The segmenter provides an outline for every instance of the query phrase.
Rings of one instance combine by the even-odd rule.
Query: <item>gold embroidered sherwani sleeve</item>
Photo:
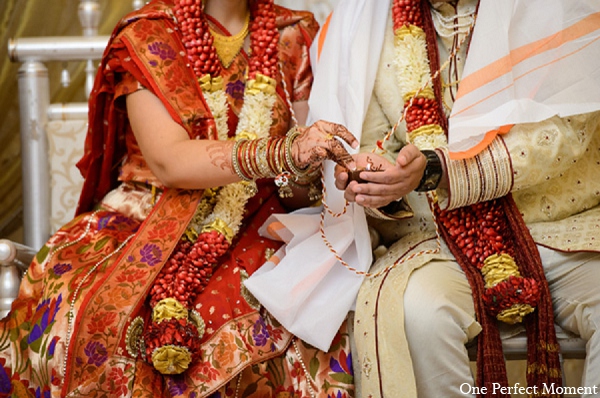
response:
[[[550,188],[551,182],[563,181],[584,163],[588,164],[591,160],[590,152],[593,139],[598,126],[599,114],[592,115],[579,115],[567,118],[554,117],[541,122],[515,125],[507,135],[496,138],[491,145],[474,158],[465,160],[450,160],[446,150],[442,150],[449,177],[449,187],[447,191],[437,190],[442,208],[455,208],[502,196],[513,190],[516,198],[534,195],[539,197],[541,188]],[[594,178],[580,175],[576,178]],[[594,205],[587,200],[587,206]],[[594,152],[598,153],[597,146]],[[586,193],[580,192],[578,196]]]
[[[514,183],[513,196],[527,223],[543,221],[544,222],[560,220],[596,207],[600,202],[600,113],[593,113],[561,118],[556,117],[540,123],[517,126],[503,139],[510,152],[514,171]]]
[[[576,163],[585,157],[594,135],[599,123],[600,113],[592,114],[577,115],[565,118],[554,117],[541,122],[517,125],[503,138],[511,157],[514,171],[515,191],[542,184],[548,181],[559,177],[574,167]]]

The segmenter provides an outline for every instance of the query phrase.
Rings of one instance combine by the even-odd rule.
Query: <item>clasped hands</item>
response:
[[[386,205],[405,196],[419,186],[426,164],[426,158],[416,146],[409,144],[402,148],[397,156],[395,164],[391,164],[387,159],[380,155],[373,153],[362,153],[350,155],[337,137],[344,141],[354,148],[358,147],[358,141],[344,126],[321,120],[308,127],[300,128],[300,134],[294,141],[292,145],[292,157],[299,168],[310,170],[318,168],[325,159],[330,159],[337,163],[335,169],[335,184],[338,189],[343,190],[345,199],[351,202],[355,202],[365,207],[378,208]],[[351,171],[362,181],[350,180]]]
[[[374,153],[360,153],[353,156],[357,169],[363,171],[357,172],[360,182],[354,179],[349,181],[349,169],[336,164],[335,171],[335,184],[338,189],[343,190],[345,199],[363,206],[373,208],[379,208],[403,197],[418,187],[426,166],[426,159],[419,149],[411,143],[401,149],[396,159],[395,164],[391,164],[386,158]]]

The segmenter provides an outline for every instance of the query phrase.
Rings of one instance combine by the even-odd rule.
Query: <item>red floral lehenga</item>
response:
[[[193,139],[217,139],[215,124],[192,70],[188,67],[170,2],[157,0],[125,18],[115,30],[103,59],[90,102],[90,125],[84,157],[79,165],[86,179],[76,218],[56,233],[38,253],[24,279],[11,313],[0,322],[0,397],[98,396],[281,397],[329,396],[338,398],[354,396],[348,335],[343,327],[326,354],[295,338],[264,311],[242,284],[281,243],[260,237],[256,232],[270,214],[284,211],[272,181],[258,181],[258,194],[248,201],[242,226],[226,254],[220,259],[205,289],[195,299],[198,327],[201,337],[201,356],[181,375],[162,375],[143,359],[140,326],[150,318],[148,294],[154,281],[182,238],[207,192],[163,188],[149,170],[137,146],[124,111],[124,95],[143,87],[155,93],[163,102],[174,119],[180,121]],[[283,135],[290,128],[289,102],[307,99],[312,81],[307,51],[317,27],[311,15],[276,7],[277,25],[280,32],[279,55],[282,73],[277,79],[277,100],[273,110],[272,135]],[[234,132],[242,102],[248,56],[242,51],[228,69],[222,71],[229,107],[229,130]]]

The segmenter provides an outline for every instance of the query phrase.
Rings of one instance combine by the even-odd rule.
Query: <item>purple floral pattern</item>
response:
[[[254,325],[253,329],[252,336],[256,345],[261,347],[266,345],[270,336],[265,322],[263,318],[260,316]]]
[[[56,314],[60,309],[62,301],[62,294],[59,294],[57,298],[43,300],[37,307],[36,311],[31,319],[31,329],[27,337],[27,344],[31,345],[33,350],[37,352],[39,351],[42,337],[48,332],[49,327],[55,322]]]
[[[71,270],[72,269],[72,265],[69,263],[57,263],[53,268],[54,273],[58,276],[62,275]]]
[[[168,380],[168,388],[170,393],[172,397],[179,396],[184,394],[188,388],[184,378],[182,377],[174,377]]]
[[[51,394],[50,390],[46,385],[43,389],[39,387],[36,389],[36,393],[35,397],[38,398],[51,398]]]
[[[92,341],[87,344],[84,350],[85,354],[88,356],[88,364],[96,366],[100,366],[106,361],[108,357],[108,353],[105,346],[101,343],[96,341]]]
[[[228,95],[232,98],[236,100],[242,100],[243,98],[245,88],[245,84],[240,80],[238,80],[231,82],[227,83],[226,90],[225,90]]]
[[[159,56],[163,61],[168,60],[175,60],[177,54],[173,48],[169,45],[165,43],[160,41],[156,41],[147,46],[151,54]]]
[[[142,257],[140,261],[151,266],[154,266],[158,264],[162,261],[162,250],[155,244],[147,244],[141,249],[140,253]]]
[[[11,391],[11,383],[9,375],[6,370],[2,363],[0,363],[0,395],[6,394],[7,396]]]

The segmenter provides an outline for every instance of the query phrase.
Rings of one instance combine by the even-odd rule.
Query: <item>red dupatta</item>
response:
[[[89,101],[89,125],[85,143],[84,155],[77,165],[85,179],[77,210],[78,215],[91,210],[117,183],[118,166],[125,153],[125,136],[128,120],[116,97],[117,75],[127,71],[136,79],[160,98],[172,117],[186,128],[191,137],[215,138],[214,120],[193,75],[188,72],[185,61],[187,57],[175,56],[184,51],[179,36],[163,34],[176,26],[170,11],[171,5],[165,2],[154,2],[122,20],[115,29],[104,53]],[[202,190],[190,191],[171,189],[166,191],[134,237],[83,299],[74,324],[69,355],[66,364],[66,377],[62,393],[68,393],[78,382],[70,370],[74,361],[85,349],[87,329],[78,326],[87,324],[86,318],[92,317],[98,304],[110,293],[110,288],[125,273],[145,262],[142,253],[150,248],[157,253],[164,264],[191,220],[202,194]],[[145,302],[150,284],[163,266],[148,267],[147,283],[133,293],[120,309],[127,314],[135,313]],[[148,237],[160,231],[160,222],[170,219],[175,228],[172,232],[173,239],[164,239],[150,243]],[[108,352],[117,353],[122,347],[128,322],[122,322],[117,335],[106,348]],[[159,36],[163,44],[157,51],[149,51],[144,39],[155,41]],[[170,79],[160,79],[152,66],[162,62],[161,69]]]
[[[124,155],[125,142],[124,134],[128,121],[126,115],[117,105],[115,96],[116,78],[118,73],[128,72],[160,98],[172,117],[186,128],[190,136],[199,136],[205,138],[217,138],[212,115],[203,97],[200,87],[186,65],[187,57],[176,56],[185,52],[178,33],[167,36],[163,34],[169,27],[175,31],[176,25],[171,12],[172,3],[157,0],[119,22],[112,34],[103,56],[89,101],[89,124],[83,156],[77,165],[85,179],[76,214],[88,211],[116,186],[119,163]],[[146,44],[140,41],[148,37],[164,39],[163,53],[156,53],[146,50]],[[163,74],[169,79],[160,79],[151,65],[156,62],[161,62]],[[165,24],[167,29],[152,22],[158,20]],[[129,24],[134,28],[123,31]]]

